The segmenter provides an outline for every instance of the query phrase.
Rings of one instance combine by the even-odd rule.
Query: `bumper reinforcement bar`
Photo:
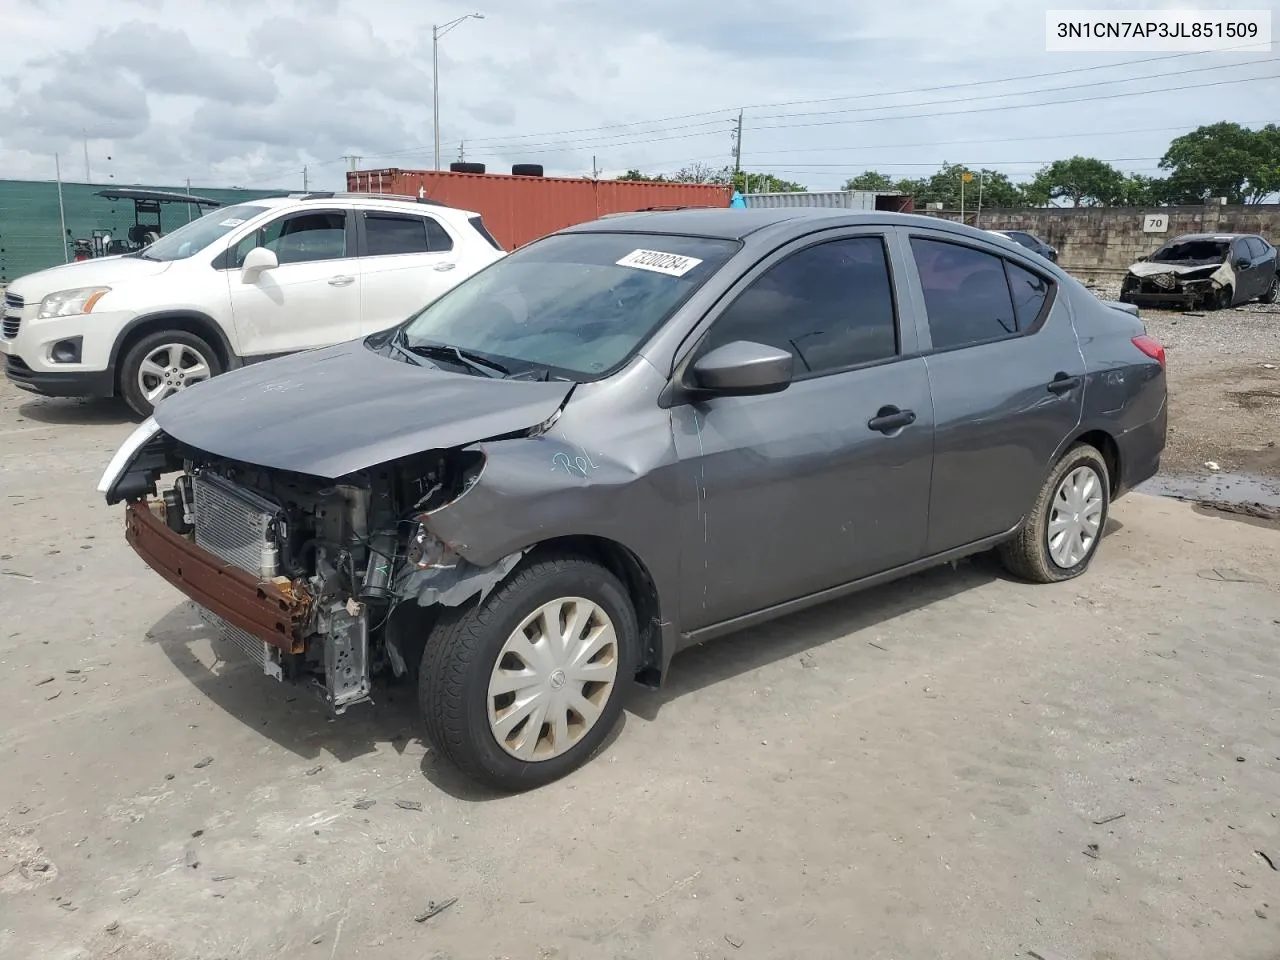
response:
[[[283,578],[267,581],[227,563],[171,530],[162,518],[150,509],[148,501],[129,503],[126,512],[126,539],[140,557],[154,570],[196,603],[230,623],[288,653],[303,653],[312,599],[301,585]]]

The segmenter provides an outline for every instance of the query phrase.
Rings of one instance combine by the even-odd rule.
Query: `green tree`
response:
[[[1229,203],[1260,203],[1270,194],[1280,189],[1280,128],[1272,123],[1255,132],[1236,123],[1222,122],[1201,127],[1172,141],[1159,166],[1168,172],[1169,197],[1176,202],[1201,202],[1212,197],[1226,197]]]
[[[1075,156],[1065,160],[1058,160],[1041,169],[1033,179],[1030,194],[1039,197],[1070,200],[1072,206],[1091,205],[1112,205],[1124,199],[1125,176],[1120,171],[1101,160],[1079,156]]]
[[[1131,174],[1125,177],[1119,203],[1125,206],[1144,207],[1162,205],[1166,200],[1168,186],[1166,180],[1137,174]]]
[[[846,181],[842,188],[843,190],[888,191],[895,189],[894,181],[888,175],[872,170],[868,170]]]
[[[746,193],[748,185],[751,192],[806,192],[808,187],[766,172],[754,172],[740,171],[736,174],[731,166],[716,167],[700,162],[696,162],[679,170],[673,174],[646,175],[637,170],[631,170],[615,179],[638,181],[683,183],[701,183],[731,185],[740,192]]]
[[[974,170],[961,164],[947,163],[928,178],[899,180],[894,187],[898,192],[912,196],[918,204],[941,203],[945,209],[959,209],[961,204],[962,177],[967,172],[973,178],[962,186],[965,211],[976,210],[980,194],[983,208],[1005,208],[1023,206],[1024,200],[1021,189],[1002,172],[988,169]]]

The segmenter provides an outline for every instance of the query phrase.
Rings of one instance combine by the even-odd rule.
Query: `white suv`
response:
[[[477,214],[407,197],[363,194],[311,193],[261,199],[214,210],[137,252],[58,266],[19,278],[5,290],[0,345],[8,378],[20,388],[51,396],[122,397],[139,415],[148,415],[156,402],[192,384],[248,362],[353,339],[397,324],[470,275],[505,255]]]

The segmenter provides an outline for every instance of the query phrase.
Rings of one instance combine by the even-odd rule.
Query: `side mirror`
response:
[[[1252,265],[1252,260],[1247,257],[1240,257],[1235,260],[1234,265],[1239,269],[1247,269]]]
[[[749,341],[734,341],[709,351],[694,362],[690,370],[693,392],[724,396],[742,396],[768,394],[782,391],[791,383],[793,371],[793,355],[788,351]]]
[[[247,283],[254,282],[262,272],[279,267],[278,259],[275,253],[263,247],[255,247],[247,253],[243,262],[241,276],[242,281]]]
[[[1144,262],[1148,260],[1148,256],[1144,255],[1138,257],[1136,262]]]

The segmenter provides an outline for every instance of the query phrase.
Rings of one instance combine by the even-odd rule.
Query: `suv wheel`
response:
[[[1259,302],[1266,304],[1270,304],[1275,303],[1280,295],[1280,274],[1277,274],[1272,280],[1265,293],[1259,297]]]
[[[1075,578],[1086,570],[1101,540],[1108,515],[1110,483],[1106,462],[1098,450],[1088,444],[1079,444],[1068,450],[1051,472],[1018,534],[1000,547],[999,553],[1004,566],[1016,576],[1036,583],[1050,583]]]
[[[543,785],[579,767],[591,757],[618,721],[624,697],[634,675],[638,636],[635,614],[625,588],[612,573],[591,561],[571,555],[552,555],[529,562],[480,603],[444,612],[427,639],[420,670],[419,697],[428,737],[436,749],[468,776],[502,790],[515,791]]]
[[[119,372],[119,391],[126,403],[141,416],[148,416],[161,400],[220,373],[221,367],[216,353],[208,343],[199,337],[184,331],[162,331],[144,336],[126,352]]]

